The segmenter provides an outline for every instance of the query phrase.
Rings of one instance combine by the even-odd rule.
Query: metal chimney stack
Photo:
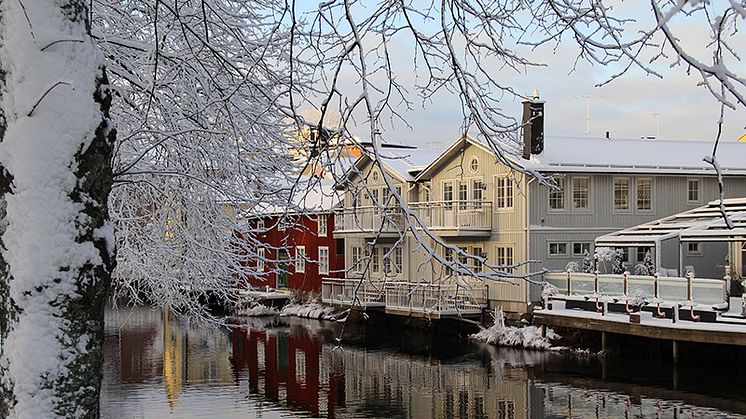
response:
[[[523,159],[529,159],[532,154],[540,154],[544,148],[544,126],[543,122],[544,112],[544,101],[540,100],[538,89],[534,89],[532,100],[523,101],[523,114],[522,118],[523,138]]]

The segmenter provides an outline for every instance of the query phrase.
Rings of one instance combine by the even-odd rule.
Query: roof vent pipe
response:
[[[544,126],[543,122],[544,114],[544,101],[540,100],[538,89],[534,89],[532,96],[532,100],[527,100],[522,102],[523,106],[522,125],[523,133],[523,159],[529,159],[532,154],[539,154],[543,151],[544,145]]]

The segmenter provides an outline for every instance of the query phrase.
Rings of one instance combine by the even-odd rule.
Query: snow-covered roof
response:
[[[643,224],[598,237],[595,241],[596,246],[653,246],[657,242],[677,237],[683,242],[717,241],[721,242],[746,240],[746,198],[723,199],[723,210],[734,225],[733,229],[728,228],[723,217],[719,200],[711,201],[707,205]]]
[[[287,213],[320,213],[330,212],[341,203],[343,197],[334,187],[335,183],[333,179],[321,179],[313,177],[302,177],[292,190],[292,196],[286,206],[262,204],[258,205],[246,210],[243,215],[246,217],[266,216]],[[292,185],[288,185],[283,189],[289,190]],[[284,188],[278,187],[279,190]]]
[[[417,174],[426,167],[441,154],[441,150],[431,150],[409,149],[404,150],[396,149],[389,149],[383,148],[379,153],[381,163],[386,171],[400,181],[405,182],[414,182]],[[369,150],[356,161],[351,170],[347,172],[346,179],[349,179],[365,166],[368,162],[372,161],[372,151]]]
[[[650,173],[673,174],[697,174],[714,173],[713,166],[703,160],[712,153],[714,141],[693,141],[654,139],[612,139],[593,137],[575,137],[549,136],[545,138],[543,152],[537,155],[532,155],[530,159],[511,158],[518,164],[529,169],[544,172]],[[729,175],[746,174],[746,144],[733,142],[719,142],[717,160],[724,173]]]

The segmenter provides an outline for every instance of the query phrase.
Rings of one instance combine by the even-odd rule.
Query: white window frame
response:
[[[499,210],[513,210],[514,206],[514,184],[512,176],[501,176],[495,178],[495,207]]]
[[[352,272],[359,273],[363,272],[362,260],[363,256],[363,250],[361,246],[353,246],[350,248],[351,256],[351,260],[352,264],[351,269]]]
[[[260,219],[261,220],[257,220],[257,230],[265,230],[265,224],[264,220]]]
[[[654,183],[653,178],[647,177],[640,178],[635,178],[635,208],[637,212],[649,213],[653,212],[654,206],[653,198],[654,194]],[[640,181],[649,181],[650,188],[649,193],[649,208],[640,208]]]
[[[298,273],[305,273],[306,259],[306,246],[297,246],[296,249],[295,272]]]
[[[327,215],[325,214],[319,214],[317,217],[317,236],[320,237],[327,237],[328,231],[328,222]]]
[[[394,248],[394,261],[393,265],[395,270],[395,274],[402,274],[403,272],[403,252],[402,247],[403,246],[399,245]]]
[[[443,181],[441,186],[442,200],[444,204],[445,209],[451,209],[454,201],[454,185],[453,181],[447,180],[449,181]],[[450,191],[449,192],[450,196],[449,199],[446,195],[446,186],[449,186]]]
[[[562,176],[560,177],[556,177],[555,180],[559,187],[559,191],[551,188],[547,188],[548,194],[548,199],[547,203],[549,212],[567,212],[568,208],[567,201],[567,177]],[[553,208],[552,205],[553,199],[553,195],[560,195],[558,200],[554,201],[559,202],[563,205],[561,208]]]
[[[371,250],[371,272],[375,272],[377,273],[381,272],[381,270],[380,249],[374,246]]]
[[[319,274],[329,274],[329,265],[330,259],[329,250],[328,246],[319,246],[318,251],[318,258]]]
[[[482,209],[482,204],[484,196],[484,181],[480,178],[472,178],[471,181],[472,191],[471,195],[473,203],[473,209],[478,210]]]
[[[702,243],[698,242],[687,242],[687,255],[690,256],[702,256]],[[696,249],[692,250],[692,245],[696,245]]]
[[[257,261],[256,265],[257,271],[262,272],[265,270],[265,265],[266,249],[264,248],[258,248],[257,251]]]
[[[471,157],[469,164],[469,166],[471,173],[475,174],[479,171],[479,167],[480,165],[478,157],[476,155]],[[475,164],[476,162],[476,166],[475,168]]]
[[[692,204],[700,204],[702,201],[702,192],[701,188],[702,184],[701,179],[697,178],[687,178],[687,203]],[[696,199],[692,200],[691,197],[691,182],[695,182],[697,186],[697,194]]]
[[[382,270],[384,274],[391,275],[392,273],[392,257],[393,255],[391,251],[393,247],[389,246],[382,246],[381,249],[382,259],[383,263]]]
[[[495,251],[495,261],[496,265],[501,266],[509,266],[514,264],[514,249],[513,245],[504,244],[494,245]],[[512,271],[512,268],[506,268],[505,271]]]
[[[613,177],[612,184],[612,189],[613,211],[619,213],[626,213],[631,212],[632,208],[630,200],[631,196],[632,186],[632,180],[628,177]],[[617,181],[626,181],[626,202],[625,200],[626,207],[623,208],[618,206],[617,197]]]
[[[589,255],[591,254],[592,244],[591,242],[572,242],[572,247],[570,250],[573,256],[583,256],[586,254],[583,250],[583,245],[587,245],[587,251]],[[580,245],[581,247],[581,252],[576,254],[575,250],[575,245]]]
[[[583,212],[591,212],[591,178],[588,176],[573,176],[571,179],[571,205],[572,211]],[[585,198],[586,206],[578,207],[575,206],[576,202],[576,191],[581,192],[582,190],[578,188],[576,182],[580,181],[582,180],[586,180]]]
[[[547,248],[548,252],[547,254],[549,258],[564,258],[568,256],[568,243],[566,242],[559,242],[551,241],[553,242],[548,242],[548,246]],[[564,253],[552,253],[552,245],[556,245],[559,246],[564,245],[565,248]]]
[[[473,246],[472,248],[472,252],[471,254],[478,257],[483,257],[484,249],[480,246]],[[474,262],[474,271],[477,272],[482,272],[483,268],[483,264],[481,260],[475,259]]]

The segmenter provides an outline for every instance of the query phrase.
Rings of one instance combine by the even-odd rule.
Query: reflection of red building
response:
[[[277,215],[265,216],[250,220],[248,224],[250,230],[256,231],[257,241],[261,243],[255,252],[256,261],[249,262],[265,275],[252,278],[248,281],[252,286],[259,287],[269,286],[274,288],[299,290],[320,292],[322,277],[343,277],[344,264],[344,245],[342,240],[333,238],[334,218],[333,212],[318,212],[304,215],[287,215],[283,217]]]
[[[248,330],[241,328],[231,329],[233,352],[232,360],[234,373],[239,374],[246,369],[248,373],[249,390],[253,394],[262,393],[267,399],[280,403],[286,402],[290,406],[309,412],[316,417],[320,412],[320,398],[326,393],[328,417],[334,417],[334,407],[338,402],[339,392],[344,398],[344,374],[329,373],[329,383],[321,383],[320,361],[322,348],[322,342],[318,337],[309,335],[305,329],[295,334],[275,333],[265,330]],[[282,388],[285,392],[285,401],[281,397]],[[259,387],[262,380],[263,388]]]

